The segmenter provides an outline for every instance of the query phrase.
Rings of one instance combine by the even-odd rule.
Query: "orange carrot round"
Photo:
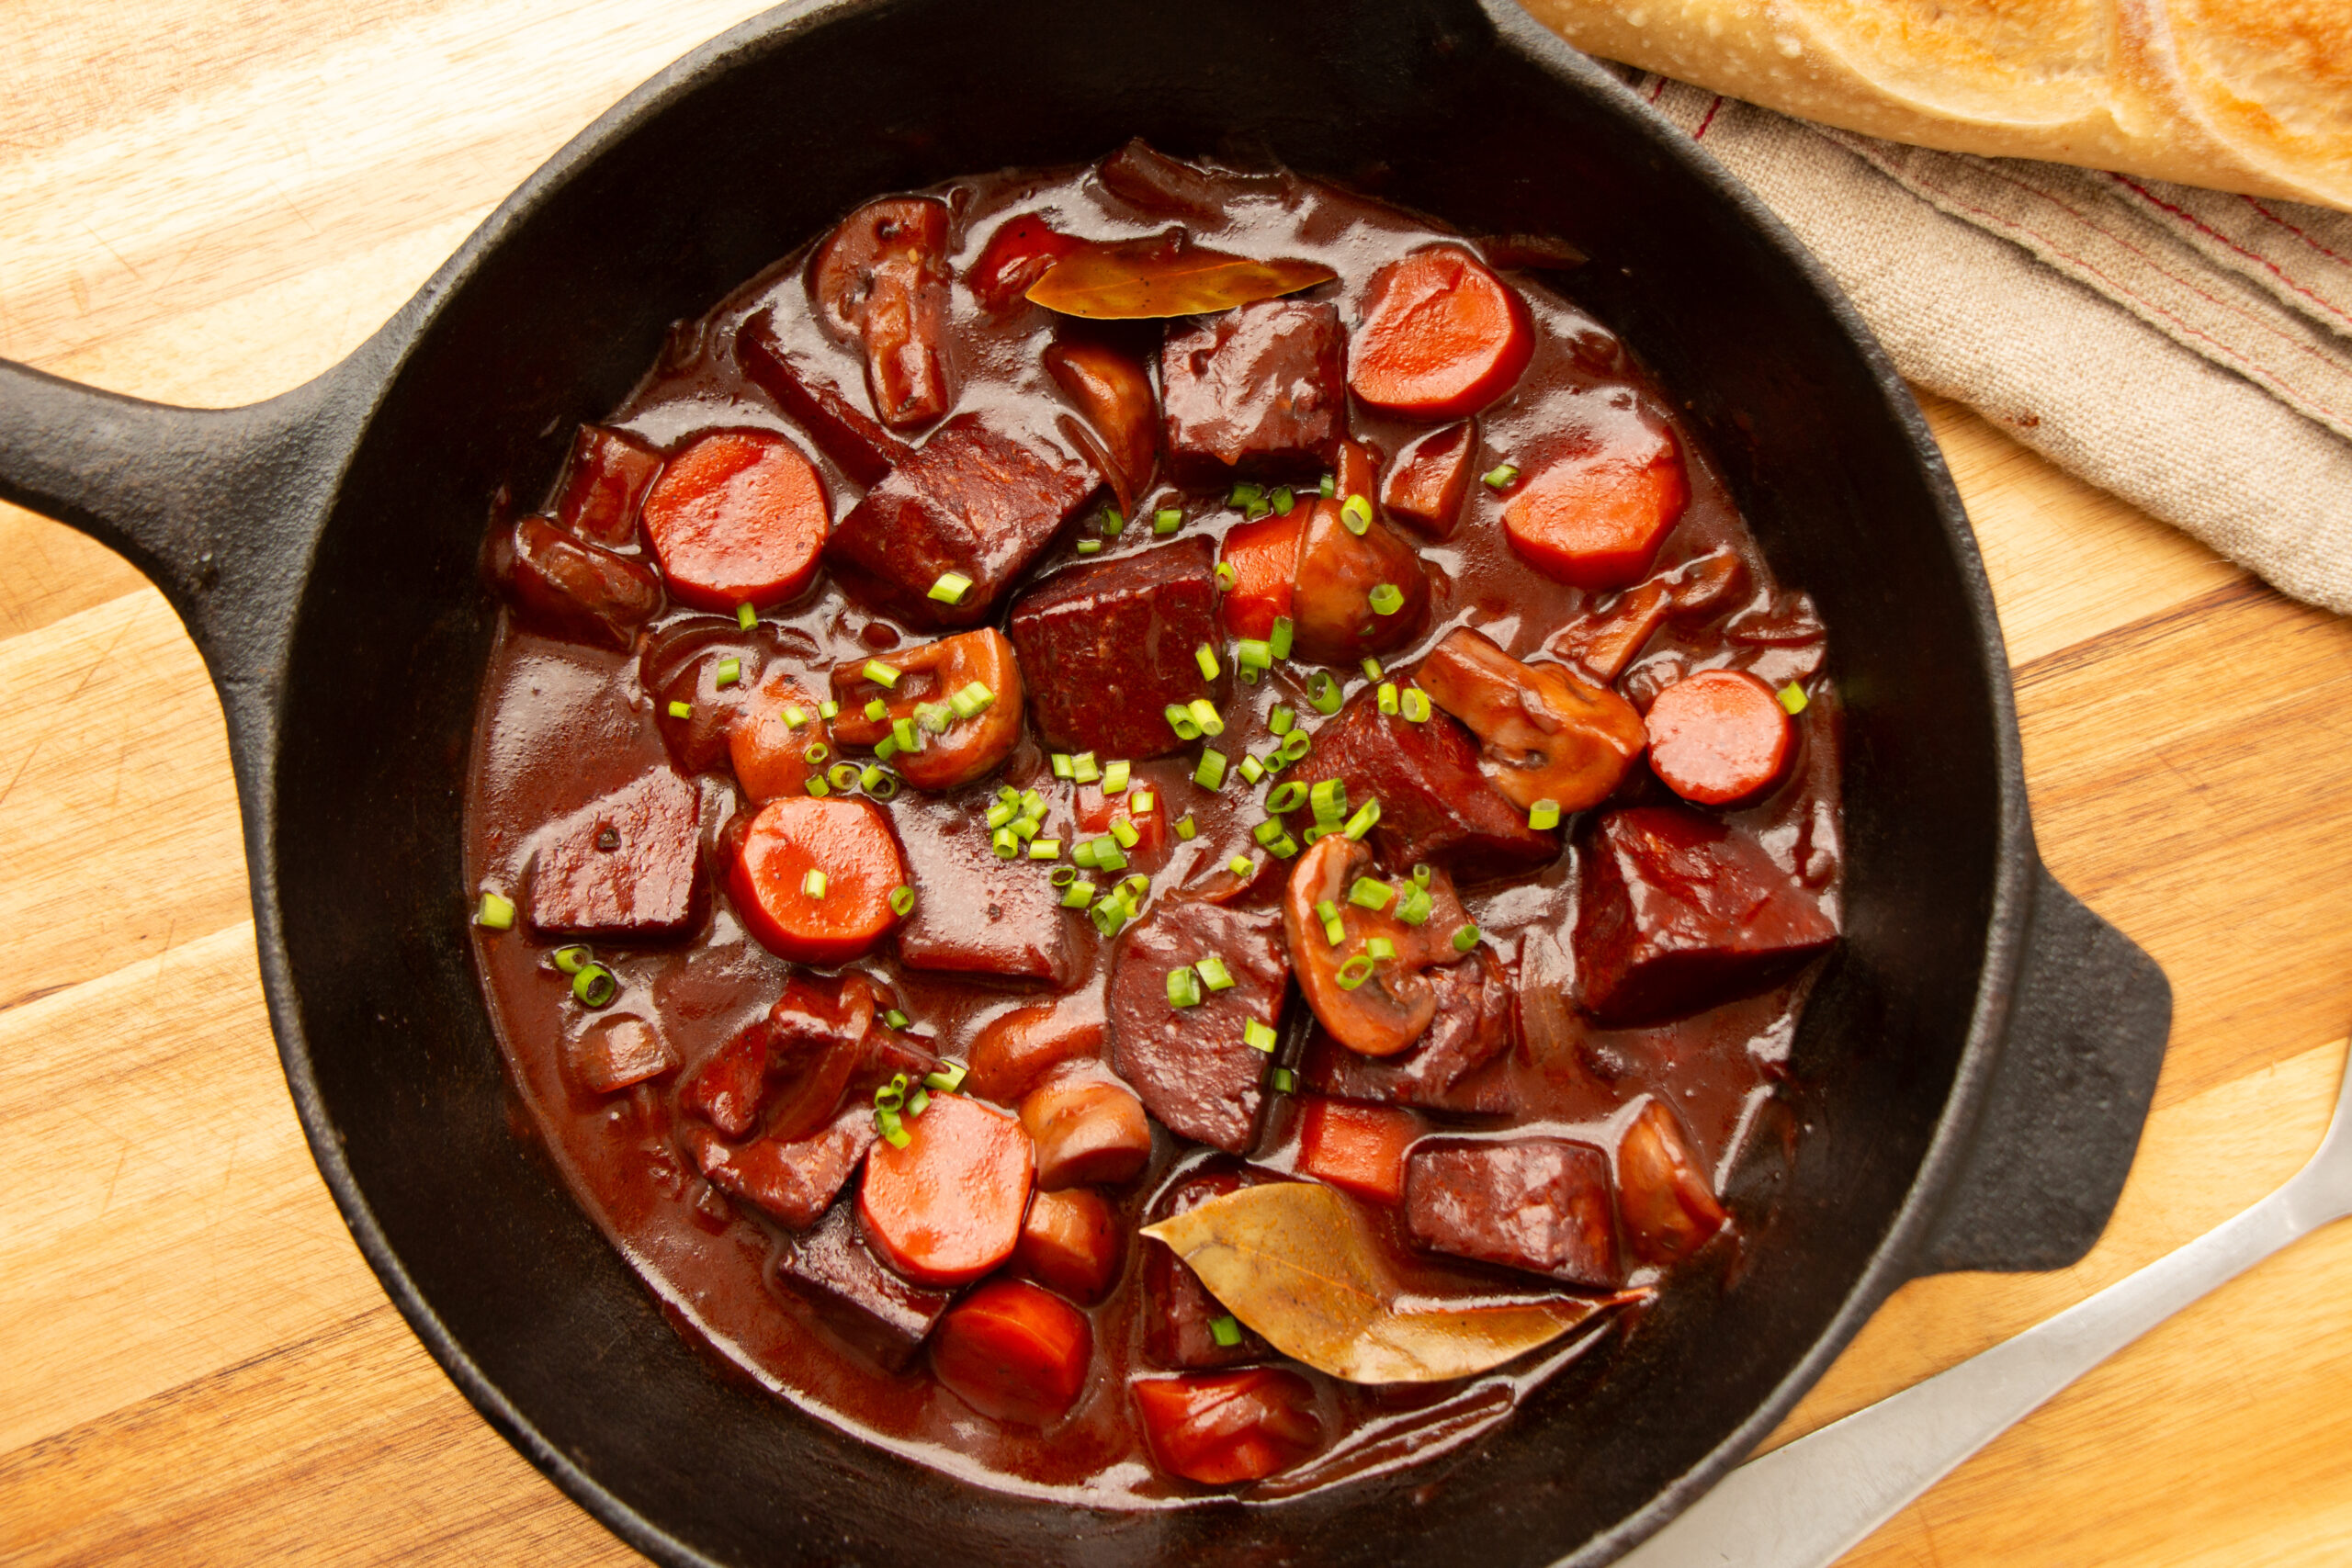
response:
[[[1017,1245],[1030,1194],[1035,1163],[1031,1140],[1016,1121],[961,1094],[933,1093],[922,1113],[904,1118],[905,1146],[880,1142],[868,1156],[860,1189],[859,1209],[865,1233],[882,1257],[905,1278],[921,1284],[949,1288],[967,1283],[1004,1263]]]
[[[1122,1229],[1109,1203],[1098,1193],[1085,1187],[1037,1192],[1032,1200],[1014,1257],[1019,1267],[1046,1286],[1080,1303],[1092,1303],[1108,1292],[1119,1270]]]
[[[1017,1280],[998,1280],[983,1285],[945,1314],[932,1336],[931,1360],[939,1381],[980,1413],[1001,1420],[1042,1427],[1062,1415],[1083,1392],[1091,1354],[1091,1326],[1085,1314],[1041,1287]]]
[[[1221,611],[1227,629],[1236,637],[1263,640],[1270,637],[1275,619],[1290,614],[1302,531],[1307,510],[1302,503],[1287,513],[1238,525],[1229,530],[1223,542],[1222,559],[1232,570],[1233,580],[1226,588]]]
[[[1626,587],[1646,575],[1658,548],[1687,504],[1689,494],[1682,461],[1671,436],[1658,430],[1638,445],[1616,446],[1553,462],[1526,481],[1505,503],[1504,526],[1511,545],[1539,570],[1563,583],[1596,591]]]
[[[701,437],[672,459],[644,502],[641,519],[671,593],[685,604],[729,613],[743,603],[763,606],[788,601],[809,584],[831,524],[822,481],[806,457],[784,437],[763,432],[729,430]]]
[[[867,951],[896,922],[890,894],[908,880],[904,863],[885,815],[866,801],[802,795],[772,799],[751,819],[729,871],[729,890],[744,924],[762,943],[786,959],[820,965],[842,963]]]
[[[1792,747],[1792,726],[1772,690],[1749,673],[1719,670],[1700,672],[1664,689],[1654,702],[1645,720],[1653,772],[1679,795],[1695,803],[1713,806],[1735,805],[1760,795],[1783,775]]]
[[[1414,1116],[1401,1110],[1317,1098],[1305,1099],[1300,1129],[1299,1170],[1370,1201],[1394,1206],[1403,1202],[1407,1153],[1421,1130]]]
[[[1311,1386],[1297,1373],[1266,1367],[1215,1374],[1139,1379],[1130,1388],[1153,1456],[1162,1469],[1204,1484],[1221,1485],[1261,1479],[1299,1462],[1320,1446],[1321,1430]]]
[[[1458,246],[1437,246],[1405,257],[1375,274],[1368,289],[1364,322],[1353,340],[1349,382],[1357,398],[1368,404],[1415,419],[1447,420],[1472,414],[1509,391],[1525,367],[1532,353],[1532,332],[1524,305],[1511,288],[1467,252]]]

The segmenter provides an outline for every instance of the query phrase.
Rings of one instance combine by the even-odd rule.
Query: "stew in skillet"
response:
[[[1811,601],[1778,583],[1702,447],[1611,332],[1569,302],[1580,257],[1528,236],[1469,236],[1293,173],[1182,163],[1135,142],[1090,167],[995,174],[873,201],[673,336],[637,390],[578,438],[542,512],[493,515],[486,567],[507,607],[486,682],[467,809],[481,975],[525,1105],[581,1201],[693,1338],[819,1417],[983,1483],[1138,1506],[1238,1486],[1272,1496],[1429,1458],[1492,1426],[1557,1368],[1639,1328],[1660,1292],[1714,1289],[1770,1196],[1747,1173],[1798,1135],[1781,1085],[1815,962],[1837,942],[1841,861],[1835,705]]]

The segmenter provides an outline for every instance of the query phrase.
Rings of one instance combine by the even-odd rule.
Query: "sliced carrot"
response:
[[[1442,421],[1473,414],[1507,392],[1523,371],[1532,352],[1533,335],[1526,310],[1515,291],[1463,248],[1444,244],[1410,254],[1374,274],[1368,289],[1364,323],[1353,339],[1349,384],[1360,400],[1412,418]]]
[[[731,612],[743,603],[764,606],[792,599],[812,581],[831,523],[826,495],[817,471],[789,441],[763,431],[729,431],[701,437],[672,459],[644,500],[641,520],[672,594],[698,608]]]
[[[1100,1055],[1105,1034],[1099,996],[1071,998],[1061,1003],[1018,1008],[989,1021],[969,1048],[966,1089],[973,1094],[1008,1105],[1021,1100],[1046,1072],[1064,1061]]]
[[[1237,1371],[1136,1380],[1129,1386],[1153,1457],[1162,1470],[1203,1484],[1218,1485],[1258,1480],[1301,1461],[1320,1445],[1321,1430],[1311,1386],[1297,1372],[1255,1367]]]
[[[1307,509],[1301,503],[1289,513],[1236,525],[1225,536],[1221,559],[1232,571],[1223,599],[1223,615],[1227,628],[1237,637],[1263,640],[1270,636],[1276,618],[1290,614],[1300,540]]]
[[[1163,793],[1155,788],[1135,787],[1120,795],[1105,795],[1099,784],[1080,785],[1075,818],[1078,831],[1089,837],[1115,833],[1114,823],[1124,820],[1135,830],[1135,843],[1123,846],[1128,858],[1146,869],[1157,869],[1165,858],[1169,816]]]
[[[1478,447],[1477,426],[1474,421],[1462,421],[1422,435],[1402,450],[1382,482],[1382,508],[1439,539],[1450,538],[1458,523]]]
[[[898,920],[889,896],[907,880],[906,867],[885,815],[868,801],[802,795],[772,799],[751,819],[730,869],[729,886],[739,915],[754,936],[781,957],[816,964],[839,964],[866,952]],[[812,872],[823,875],[821,886],[810,879]]]
[[[1713,806],[1736,805],[1760,795],[1782,776],[1792,748],[1792,725],[1773,691],[1751,674],[1721,670],[1700,672],[1664,689],[1655,700],[1645,718],[1652,770],[1677,794],[1695,803]]]
[[[1035,1167],[1033,1145],[1018,1122],[960,1094],[933,1093],[922,1113],[904,1119],[907,1145],[878,1144],[868,1156],[859,1193],[860,1215],[866,1236],[896,1271],[916,1283],[944,1287],[959,1286],[992,1270],[1012,1255],[1030,1196]]]
[[[1027,1273],[1048,1287],[1082,1303],[1096,1301],[1107,1292],[1117,1273],[1121,1251],[1120,1230],[1109,1203],[1099,1194],[1083,1187],[1035,1194],[1015,1252],[1015,1261]]]
[[[1039,1086],[1023,1099],[1019,1111],[1022,1123],[1036,1146],[1036,1182],[1041,1190],[1091,1184],[1115,1185],[1132,1179],[1148,1160],[1152,1146],[1151,1128],[1140,1100],[1124,1084],[1075,1068]]]
[[[1420,1130],[1416,1119],[1407,1111],[1312,1097],[1305,1101],[1300,1134],[1299,1168],[1306,1174],[1374,1201],[1394,1205],[1404,1200],[1406,1155]]]
[[[1646,440],[1553,462],[1529,479],[1505,505],[1504,526],[1513,547],[1541,570],[1564,583],[1597,591],[1627,587],[1646,575],[1658,548],[1687,504],[1689,493],[1682,460],[1671,436],[1661,431],[1646,433]]]
[[[945,1314],[931,1337],[931,1364],[940,1382],[980,1413],[1000,1420],[1043,1427],[1064,1414],[1083,1392],[1091,1355],[1091,1329],[1085,1314],[1041,1287],[1023,1280],[999,1280],[983,1285]]]
[[[755,803],[806,794],[808,778],[824,772],[822,763],[808,761],[808,747],[828,737],[816,699],[802,688],[782,664],[772,666],[762,679],[754,697],[728,728],[727,740],[731,767],[745,794]]]

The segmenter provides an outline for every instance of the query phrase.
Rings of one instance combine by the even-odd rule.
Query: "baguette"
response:
[[[1951,151],[2053,161],[2352,210],[2352,0],[1523,0],[1532,14],[1579,49],[1771,108],[1878,137]]]

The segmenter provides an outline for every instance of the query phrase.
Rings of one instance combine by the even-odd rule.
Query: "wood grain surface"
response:
[[[120,560],[55,525],[0,506],[0,1559],[14,1563],[301,1562],[586,1564],[632,1557],[481,1423],[404,1329],[336,1217],[293,1117],[262,1010],[221,716],[193,649],[157,594]],[[1964,410],[1929,405],[1989,559],[2014,664],[2038,830],[2054,873],[2159,958],[2177,987],[2176,1031],[2153,1118],[2115,1224],[2086,1262],[2056,1275],[1940,1277],[1898,1293],[1786,1425],[1805,1431],[1989,1346],[2200,1232],[2282,1180],[2315,1143],[2337,1081],[2352,1001],[2352,828],[2339,804],[2352,746],[2352,626],[2289,602],[2197,546],[2052,469]],[[748,0],[12,0],[0,7],[0,355],[153,399],[225,406],[282,390],[330,366],[379,323],[530,169],[649,73],[758,8]],[[2339,1227],[2256,1269],[2101,1369],[1906,1510],[1849,1559],[1871,1565],[2343,1564],[2352,1552],[2352,1227]]]

